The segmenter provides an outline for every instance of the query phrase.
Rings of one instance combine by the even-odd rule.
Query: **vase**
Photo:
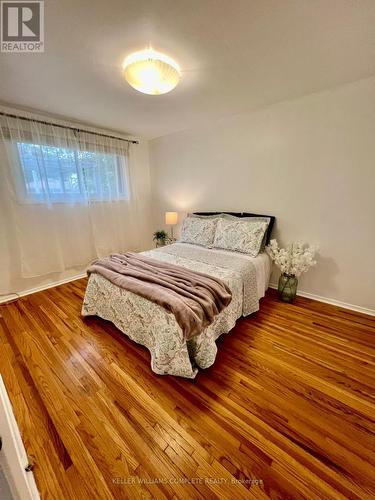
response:
[[[285,302],[293,302],[296,296],[298,281],[295,275],[284,273],[280,275],[278,286],[278,293],[281,300]]]
[[[164,240],[159,239],[157,240],[156,241],[156,247],[159,248],[157,247],[162,247],[166,245],[166,240],[162,239]]]

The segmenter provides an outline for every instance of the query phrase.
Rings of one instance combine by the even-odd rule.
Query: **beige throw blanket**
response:
[[[212,323],[216,315],[220,313],[231,301],[231,293],[226,284],[219,279],[175,265],[163,262],[137,254],[128,252],[124,254],[114,254],[107,258],[95,260],[88,270],[88,274],[98,273],[116,285],[131,292],[141,296],[163,307],[174,315],[178,324],[181,328],[185,339],[187,340],[200,333],[206,327]]]

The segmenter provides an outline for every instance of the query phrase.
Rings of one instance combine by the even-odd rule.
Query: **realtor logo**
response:
[[[44,1],[35,1],[31,0],[17,1],[10,0],[8,1],[1,1],[1,52],[12,52],[16,53],[31,52],[44,52]]]

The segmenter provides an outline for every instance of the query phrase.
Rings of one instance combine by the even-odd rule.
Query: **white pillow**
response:
[[[253,257],[256,257],[260,251],[265,232],[268,226],[267,222],[262,221],[240,220],[236,220],[218,219],[217,223],[215,236],[213,246],[216,248],[220,248],[245,253]]]
[[[220,213],[207,215],[202,214],[188,213],[187,217],[191,217],[205,219],[209,220],[210,219],[215,219],[222,218],[234,220],[238,220],[238,217],[228,214],[224,213]]]
[[[265,216],[255,216],[249,217],[251,216],[238,217],[230,214],[222,213],[207,215],[190,213],[186,216],[190,217],[203,218],[208,219],[221,218],[229,220],[234,220],[244,222],[248,221],[261,222],[267,222],[267,229],[272,218]],[[266,246],[267,238],[267,230],[266,230],[263,237],[260,249],[260,252],[264,252]]]
[[[263,237],[260,249],[260,252],[264,252],[266,246],[267,238],[267,230],[271,220],[271,218],[266,216],[258,216],[248,217],[244,216],[246,217],[241,218],[241,220],[246,221],[261,222],[265,222],[267,225],[266,230]]]
[[[214,240],[216,227],[218,219],[204,219],[192,217],[188,217],[184,219],[181,230],[181,236],[180,241],[205,246],[212,246]]]

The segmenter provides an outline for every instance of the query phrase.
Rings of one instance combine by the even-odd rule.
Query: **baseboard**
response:
[[[375,316],[375,310],[339,301],[338,300],[325,297],[307,292],[301,290],[297,290],[297,295],[303,297],[312,299],[321,302],[341,307],[350,310],[373,316]],[[269,286],[270,288],[277,289],[277,283],[270,283]]]
[[[0,304],[13,300],[17,299],[18,297],[22,297],[60,285],[68,283],[87,276],[86,272],[80,274],[72,276],[71,277],[56,281],[36,287],[26,290],[14,293],[4,296],[0,297]]]
[[[26,296],[30,294],[45,290],[50,288],[77,280],[87,276],[86,272],[61,280],[60,280],[19,292],[0,297],[0,304],[16,299],[19,297]],[[375,316],[375,310],[347,303],[307,292],[298,289],[297,295],[315,300],[321,302],[337,306],[354,311],[373,316]],[[269,287],[273,289],[277,289],[277,283],[273,283],[269,283]]]

